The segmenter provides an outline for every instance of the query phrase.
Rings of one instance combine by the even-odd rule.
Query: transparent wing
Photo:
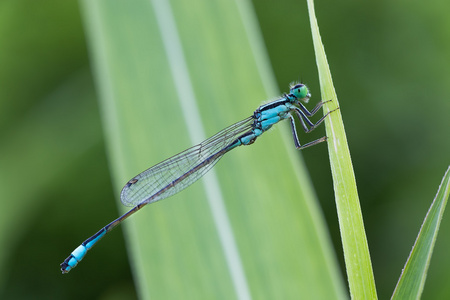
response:
[[[190,148],[170,158],[165,160],[141,173],[130,180],[123,188],[121,194],[121,202],[127,206],[135,206],[142,203],[149,203],[164,199],[177,193],[189,186],[200,178],[214,166],[217,162],[229,149],[225,149],[240,136],[252,128],[253,121],[253,117],[249,117],[224,129],[201,143]]]

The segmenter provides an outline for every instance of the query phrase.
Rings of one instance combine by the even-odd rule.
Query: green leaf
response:
[[[289,131],[286,124],[272,134],[267,134],[250,147],[242,147],[227,155],[202,181],[169,199],[144,209],[125,222],[124,226],[137,287],[142,298],[169,299],[245,299],[251,297],[262,299],[320,298],[325,299],[345,298],[345,293],[330,241],[309,180],[291,138],[284,142]],[[117,194],[128,179],[156,163],[199,142],[223,128],[250,115],[261,102],[276,95],[276,89],[252,10],[245,1],[232,2],[228,1],[86,1],[82,3],[96,77],[101,97],[102,113],[111,166]],[[89,268],[85,261],[77,267]]]
[[[446,172],[439,187],[437,194],[425,218],[414,245],[403,270],[393,294],[392,299],[419,299],[423,291],[427,273],[441,221],[450,192],[450,166]]]
[[[351,297],[355,299],[377,299],[375,284],[367,241],[356,185],[355,178],[340,109],[331,113],[330,117],[326,119],[326,128],[335,195],[345,261]],[[332,100],[325,105],[329,111],[339,108],[339,104],[332,80],[330,71],[319,31],[312,0],[307,0],[318,70],[321,88],[322,99]]]

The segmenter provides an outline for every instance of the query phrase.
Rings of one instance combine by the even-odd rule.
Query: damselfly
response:
[[[121,202],[127,206],[134,206],[129,211],[107,225],[75,249],[61,265],[61,273],[67,273],[77,265],[91,248],[104,236],[123,221],[146,205],[163,199],[178,193],[199,179],[214,166],[225,153],[239,146],[252,144],[261,135],[281,120],[289,118],[295,145],[297,149],[302,149],[327,140],[325,136],[311,142],[301,145],[298,138],[293,115],[297,116],[305,132],[310,132],[323,122],[327,115],[332,111],[328,112],[314,124],[307,118],[313,116],[326,102],[320,101],[310,112],[300,101],[307,103],[311,96],[307,87],[303,84],[291,85],[289,94],[285,94],[280,98],[257,108],[251,116],[224,129],[208,139],[150,168],[129,180],[121,191]]]

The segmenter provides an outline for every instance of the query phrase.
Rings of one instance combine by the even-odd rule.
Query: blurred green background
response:
[[[89,260],[90,270],[82,279],[60,275],[59,264],[68,254],[68,245],[82,241],[99,226],[98,220],[111,220],[117,213],[104,145],[96,95],[90,68],[85,35],[77,1],[9,1],[0,1],[0,187],[2,194],[0,205],[0,299],[34,298],[97,299],[130,298],[136,296],[123,238],[119,231],[102,241],[103,246],[96,249],[96,259]],[[427,210],[449,163],[450,143],[448,137],[450,103],[447,91],[450,80],[450,40],[449,1],[428,1],[316,2],[316,11],[321,33],[340,103],[355,171],[379,297],[385,299],[391,295]],[[305,1],[270,1],[254,0],[253,3],[280,90],[285,92],[289,83],[300,78],[309,85],[315,100],[320,95]],[[323,209],[342,269],[345,277],[326,146],[302,152]],[[423,296],[427,299],[449,298],[450,261],[448,257],[450,224],[444,215]],[[105,273],[101,267],[112,260],[115,265]],[[310,138],[323,135],[322,128]]]

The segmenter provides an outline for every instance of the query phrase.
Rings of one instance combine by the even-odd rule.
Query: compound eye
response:
[[[292,88],[295,89],[299,92],[300,90],[304,85],[305,84],[297,84]]]
[[[309,91],[306,85],[302,84],[303,83],[298,83],[291,87],[290,92],[290,94],[294,96],[296,99],[307,102],[308,101],[310,96]]]

